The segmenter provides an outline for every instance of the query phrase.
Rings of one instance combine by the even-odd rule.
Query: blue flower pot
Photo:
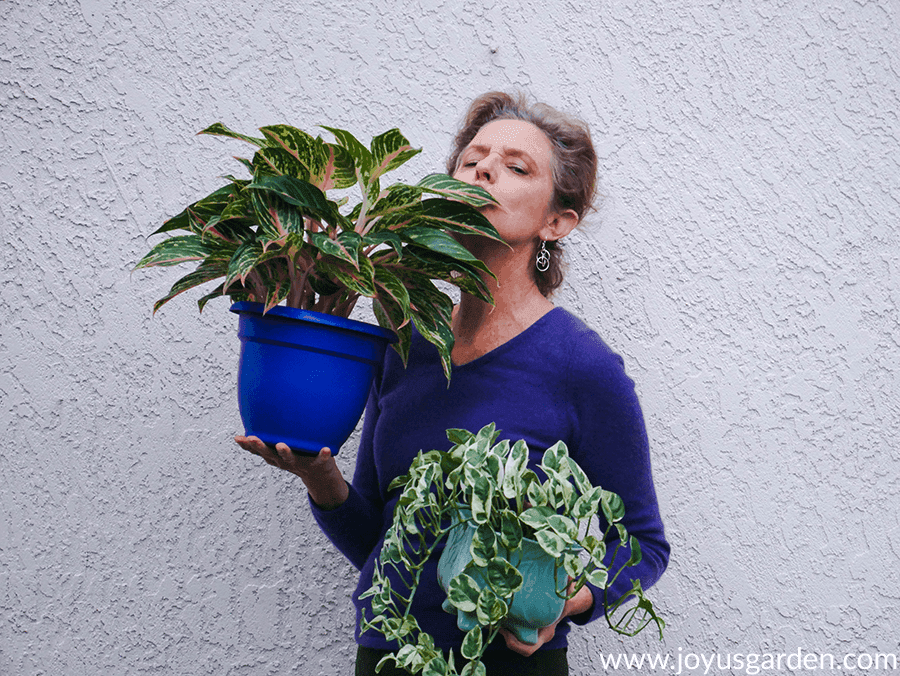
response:
[[[398,339],[393,333],[375,325],[299,309],[277,306],[263,314],[263,304],[241,301],[232,305],[231,310],[240,316],[238,334],[241,344],[238,378],[239,409],[247,436],[255,435],[267,444],[286,443],[294,452],[314,454],[327,445],[335,455],[353,431],[363,412],[375,373],[382,363],[387,346]]]
[[[535,540],[523,538],[519,549],[509,552],[505,557],[524,577],[523,588],[513,596],[508,615],[500,625],[509,630],[522,642],[532,644],[537,642],[538,629],[549,625],[559,619],[563,612],[565,601],[560,595],[565,593],[568,585],[568,576],[563,568],[555,569],[555,559],[544,551]],[[438,580],[445,593],[451,580],[468,566],[472,560],[471,545],[477,527],[471,522],[458,522],[448,533],[446,544],[438,564]],[[468,631],[478,625],[475,612],[461,612],[446,599],[441,606],[445,611],[457,615],[457,625],[463,631]],[[473,565],[465,572],[473,578],[480,589],[487,584],[481,569]],[[468,513],[463,511],[464,518],[468,518]],[[500,547],[500,556],[505,551]]]

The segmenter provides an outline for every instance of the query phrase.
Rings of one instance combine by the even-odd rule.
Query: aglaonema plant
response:
[[[413,326],[439,350],[446,375],[450,377],[453,336],[450,327],[452,300],[433,284],[435,279],[445,281],[483,300],[492,301],[484,279],[491,271],[454,238],[454,234],[477,235],[503,241],[478,208],[495,202],[486,191],[443,174],[430,174],[414,185],[395,184],[383,189],[381,179],[419,153],[396,128],[374,137],[368,148],[347,131],[324,126],[336,139],[330,143],[286,124],[261,127],[262,138],[242,135],[217,122],[199,133],[243,140],[256,147],[253,159],[237,158],[250,172],[249,180],[226,176],[227,184],[188,206],[152,234],[187,232],[164,239],[137,263],[135,269],[197,262],[196,269],[176,281],[167,295],[155,302],[154,313],[172,298],[194,287],[218,280],[222,282],[198,300],[200,311],[212,297],[227,296],[233,301],[248,300],[264,304],[264,312],[279,304],[348,318],[359,297],[370,298],[378,324],[398,334],[395,348],[406,361]],[[331,199],[328,194],[357,187],[362,200],[348,209],[349,195]]]
[[[621,574],[641,561],[641,546],[621,522],[626,511],[619,495],[592,485],[584,471],[568,454],[567,446],[560,441],[545,451],[539,466],[546,478],[543,482],[528,465],[528,448],[524,441],[495,443],[499,433],[492,423],[475,434],[465,430],[448,429],[448,439],[455,445],[448,451],[419,452],[406,475],[394,479],[389,488],[402,490],[375,569],[372,586],[362,596],[370,599],[374,617],[363,617],[362,630],[375,630],[400,647],[381,662],[394,662],[412,673],[447,676],[458,675],[452,651],[447,657],[435,645],[434,638],[421,630],[410,609],[426,563],[438,546],[455,528],[475,527],[470,547],[471,561],[445,585],[448,600],[455,613],[465,613],[475,624],[465,635],[459,652],[466,661],[461,676],[484,676],[483,652],[507,623],[517,595],[526,588],[526,581],[516,566],[527,540],[532,541],[553,561],[553,578],[566,580],[556,591],[560,599],[572,598],[588,582],[604,591],[604,611],[608,626],[619,634],[634,635],[653,623],[661,635],[665,624],[635,578],[629,593],[610,603],[607,591]],[[591,521],[600,513],[607,527],[600,538],[590,532]],[[629,556],[616,557],[627,543]]]

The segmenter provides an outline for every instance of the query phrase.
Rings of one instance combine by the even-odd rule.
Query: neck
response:
[[[495,340],[508,339],[524,330],[553,308],[553,304],[540,293],[529,265],[531,254],[530,249],[524,253],[511,250],[499,251],[495,256],[482,258],[497,278],[486,276],[485,280],[494,300],[493,306],[473,296],[463,293],[459,304],[454,313],[453,324],[453,333],[459,343],[464,344],[473,342],[485,335],[495,336]]]

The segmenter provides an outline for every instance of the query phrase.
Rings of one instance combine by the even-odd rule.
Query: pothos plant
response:
[[[383,189],[381,179],[419,153],[396,128],[374,137],[368,148],[346,130],[324,127],[336,139],[332,143],[285,124],[261,127],[261,138],[240,134],[217,122],[199,133],[240,139],[256,147],[252,159],[237,158],[250,172],[249,180],[226,176],[227,184],[190,205],[151,234],[186,232],[163,240],[138,262],[134,269],[199,262],[195,270],[175,282],[168,294],[154,304],[154,313],[172,298],[193,287],[222,279],[221,283],[198,300],[201,311],[210,299],[221,296],[262,303],[265,311],[283,302],[287,306],[347,317],[361,296],[372,299],[374,315],[381,326],[399,335],[395,348],[406,361],[413,325],[438,348],[448,379],[453,336],[449,325],[453,301],[432,282],[440,279],[484,300],[492,300],[483,278],[491,272],[452,236],[456,233],[483,236],[503,241],[478,208],[495,202],[486,191],[442,174],[430,174],[414,185],[395,184]],[[357,187],[362,200],[348,209],[349,195],[330,198],[328,193]]]
[[[623,526],[624,504],[617,494],[592,485],[584,471],[569,455],[566,445],[559,441],[544,452],[539,468],[547,478],[543,481],[528,465],[528,447],[524,441],[495,443],[499,433],[492,423],[475,434],[465,430],[448,429],[448,439],[455,445],[448,451],[419,452],[406,475],[394,479],[389,488],[402,490],[375,569],[372,585],[362,596],[370,599],[374,617],[363,617],[362,631],[375,630],[399,645],[398,651],[383,658],[382,663],[392,661],[413,673],[446,676],[457,674],[452,651],[447,659],[429,634],[424,633],[409,611],[426,562],[451,529],[466,527],[470,522],[476,529],[471,541],[471,562],[446,585],[448,600],[457,611],[474,615],[478,624],[466,633],[459,652],[468,661],[462,670],[462,676],[485,676],[481,656],[499,631],[525,581],[515,565],[526,539],[534,540],[554,563],[554,579],[561,570],[571,583],[556,592],[562,599],[571,598],[588,582],[604,590],[604,612],[608,625],[618,633],[633,636],[653,622],[661,635],[665,624],[635,578],[628,593],[608,604],[605,594],[621,573],[641,560],[640,544]],[[589,532],[590,523],[600,512],[607,526],[601,538]],[[407,582],[405,590],[392,585],[388,569]],[[627,543],[630,553],[627,560],[616,555]],[[608,557],[607,542],[616,542]]]

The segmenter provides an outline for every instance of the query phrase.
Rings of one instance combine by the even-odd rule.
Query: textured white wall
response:
[[[673,551],[671,567],[653,594],[669,621],[666,639],[620,640],[599,624],[574,632],[573,674],[601,673],[600,654],[621,651],[899,653],[900,579],[898,356],[900,141],[900,5],[893,0],[562,2],[239,1],[3,0],[0,4],[0,426],[7,438],[0,451],[0,674],[344,674],[352,661],[352,569],[315,528],[300,484],[245,457],[229,438],[240,429],[235,400],[236,321],[221,300],[199,317],[192,299],[177,300],[151,319],[150,307],[178,275],[176,270],[128,273],[148,245],[146,235],[184,204],[218,186],[216,175],[241,170],[227,159],[242,144],[192,135],[216,120],[247,132],[271,122],[342,125],[367,138],[396,124],[425,151],[408,169],[409,178],[439,169],[466,101],[487,89],[518,87],[585,117],[593,127],[602,162],[602,201],[587,227],[571,239],[569,282],[557,301],[582,316],[624,355],[642,396],[655,456],[655,477]],[[348,475],[355,459],[352,443],[339,458]]]

